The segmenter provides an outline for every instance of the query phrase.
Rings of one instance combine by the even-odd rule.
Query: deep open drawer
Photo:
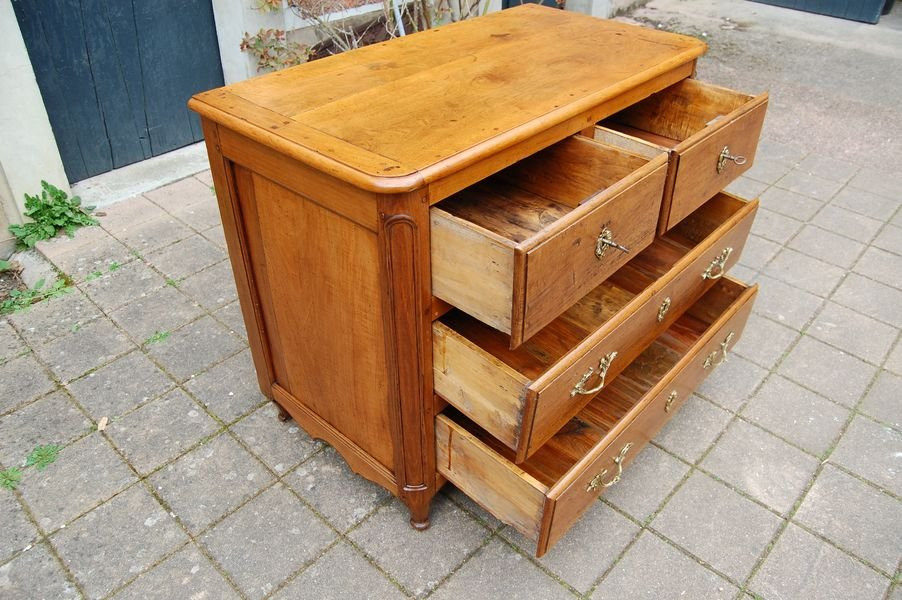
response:
[[[673,227],[703,203],[752,166],[768,102],[767,93],[752,96],[692,79],[686,79],[606,119],[595,130],[595,139],[647,156],[657,156],[659,152],[666,151],[671,155],[659,227],[661,233]]]
[[[645,247],[654,239],[666,171],[666,155],[646,158],[575,135],[521,161],[431,208],[432,294],[510,336],[508,346],[516,347],[541,329]]]
[[[643,349],[706,291],[740,256],[758,204],[724,193],[714,197],[672,230],[660,238],[517,349],[510,350],[506,336],[461,311],[451,311],[433,323],[433,376],[435,392],[513,451],[514,461],[520,463],[536,451],[590,400],[595,390],[622,371]]]
[[[649,346],[627,368],[527,461],[517,466],[511,451],[450,406],[436,418],[437,468],[440,474],[501,520],[537,542],[536,555],[542,556],[592,503],[604,489],[620,481],[623,470],[710,371],[726,360],[730,349],[737,342],[748,317],[757,288],[727,278],[721,279]]]

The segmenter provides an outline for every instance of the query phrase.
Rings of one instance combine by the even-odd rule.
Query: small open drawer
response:
[[[520,347],[511,350],[505,335],[457,309],[433,322],[433,379],[435,392],[510,449],[517,464],[533,454],[610,381],[735,263],[742,251],[757,209],[757,201],[748,202],[723,192],[714,197],[668,233],[658,239]]]
[[[707,374],[728,359],[728,353],[739,338],[749,314],[757,289],[726,278],[719,280],[708,292],[645,350],[627,368],[535,454],[521,465],[514,464],[512,453],[491,436],[450,407],[436,418],[437,468],[440,474],[501,520],[537,542],[536,556],[542,556],[593,502],[605,488],[613,486],[623,478],[623,469],[656,433]]]
[[[577,135],[566,139],[431,207],[432,294],[510,336],[509,346],[514,348],[533,335],[649,244],[654,237],[666,173],[666,154],[648,159]]]
[[[659,233],[669,230],[717,192],[721,190],[753,164],[768,101],[768,94],[751,96],[691,79],[686,79],[606,119],[595,130],[595,139],[647,156],[655,156],[663,150],[670,152],[670,163],[659,225]]]

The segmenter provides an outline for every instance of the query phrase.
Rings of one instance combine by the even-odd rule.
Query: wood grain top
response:
[[[449,174],[575,116],[700,56],[706,46],[696,39],[530,4],[359,49],[199,94],[188,105],[207,118],[354,185],[376,192],[407,192]]]

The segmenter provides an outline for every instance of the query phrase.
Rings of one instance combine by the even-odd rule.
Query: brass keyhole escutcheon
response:
[[[670,308],[672,302],[670,296],[664,298],[658,310],[657,317],[657,322],[662,322]]]
[[[718,158],[716,168],[718,174],[722,173],[726,166],[726,161],[732,161],[738,165],[744,165],[747,161],[744,156],[736,156],[732,155],[728,146],[724,146]]]
[[[604,226],[596,241],[595,248],[595,255],[599,260],[602,259],[608,247],[611,247],[628,254],[631,251],[626,247],[614,241],[614,235],[610,227]]]
[[[665,404],[664,408],[665,412],[670,412],[673,403],[678,396],[678,391],[674,390],[670,392]]]
[[[586,371],[571,391],[570,396],[573,397],[577,395],[591,395],[597,393],[604,387],[605,383],[606,375],[611,364],[618,354],[618,351],[612,351],[601,359],[598,366],[598,375],[600,379],[598,385],[588,390],[585,386],[595,373],[595,368],[591,367]]]
[[[725,265],[730,256],[733,251],[733,247],[725,247],[718,256],[714,258],[706,269],[701,275],[702,279],[709,279],[713,280],[721,278],[725,273]]]
[[[617,473],[610,481],[606,482],[602,481],[609,471],[606,469],[595,475],[586,488],[587,492],[597,491],[599,487],[605,488],[610,487],[619,482],[622,476],[623,470],[623,462],[628,452],[634,443],[628,441],[622,448],[617,456],[612,459],[617,467]]]

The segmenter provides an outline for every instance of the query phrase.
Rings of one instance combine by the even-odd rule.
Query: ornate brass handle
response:
[[[665,412],[670,412],[673,403],[678,396],[678,392],[674,389],[669,395],[665,403],[664,408]]]
[[[705,359],[703,366],[704,369],[708,369],[715,365],[715,367],[728,361],[728,345],[733,340],[735,333],[731,331],[720,344],[720,348],[711,352]],[[716,360],[719,353],[721,356],[720,360]]]
[[[606,226],[604,226],[596,241],[595,248],[595,256],[600,260],[604,255],[608,247],[612,247],[622,252],[626,253],[630,252],[629,248],[615,242],[613,238],[613,232]]]
[[[664,298],[658,310],[657,317],[657,322],[662,322],[670,308],[672,302],[670,296]]]
[[[608,474],[607,468],[595,475],[586,488],[587,492],[597,491],[599,487],[606,488],[612,486],[620,481],[623,471],[623,462],[628,452],[634,443],[628,442],[623,447],[617,456],[612,459],[617,467],[617,473],[609,482],[603,482],[604,477]]]
[[[714,258],[706,269],[701,275],[702,279],[718,279],[725,274],[725,264],[733,251],[733,247],[725,247],[718,256]]]
[[[744,156],[735,156],[731,155],[730,150],[728,146],[724,146],[718,158],[716,170],[718,174],[722,173],[724,170],[728,160],[733,162],[738,165],[744,165],[747,161]]]
[[[590,395],[599,392],[604,386],[607,372],[611,364],[618,354],[616,351],[613,351],[603,357],[599,362],[598,369],[598,373],[600,380],[597,386],[587,390],[585,386],[591,378],[595,372],[595,368],[591,367],[587,370],[571,391],[570,396],[573,397],[577,395]]]

